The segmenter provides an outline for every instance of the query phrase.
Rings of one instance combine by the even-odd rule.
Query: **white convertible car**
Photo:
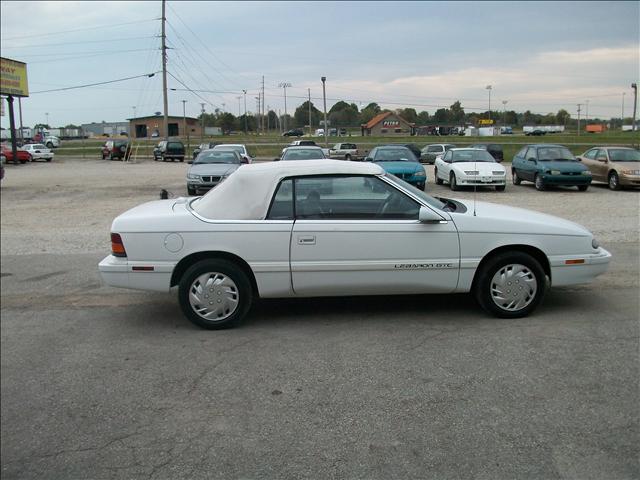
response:
[[[244,165],[204,196],[154,201],[136,207],[117,217],[112,224],[112,254],[100,261],[99,270],[106,283],[118,287],[162,291],[177,287],[180,305],[187,318],[201,327],[215,329],[236,325],[247,313],[254,298],[473,292],[483,309],[500,317],[514,318],[528,315],[541,302],[547,284],[569,285],[589,282],[607,269],[611,256],[584,227],[562,219],[532,211],[486,203],[434,198],[391,175],[375,164],[326,160],[310,160]]]
[[[496,191],[504,191],[506,184],[506,169],[494,159],[492,155],[485,150],[469,148],[453,148],[435,160],[435,170],[434,174],[437,184],[441,185],[445,181],[449,183],[451,190],[457,190],[463,186],[495,186]]]

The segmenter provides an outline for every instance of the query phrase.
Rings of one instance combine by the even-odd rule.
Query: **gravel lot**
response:
[[[109,228],[114,216],[140,203],[158,198],[160,189],[184,196],[187,164],[147,162],[134,164],[60,157],[50,164],[7,165],[1,188],[1,478],[369,478],[487,478],[640,479],[639,376],[639,250],[640,192],[613,192],[597,184],[584,193],[569,188],[537,193],[531,184],[476,192],[478,200],[510,204],[558,215],[587,226],[614,255],[610,270],[591,285],[553,289],[533,317],[508,322],[483,315],[468,295],[260,301],[241,328],[219,332],[200,331],[182,317],[174,295],[119,290],[101,285],[96,264],[109,250]],[[471,199],[472,191],[454,192],[433,184],[433,167],[428,168],[428,193]]]

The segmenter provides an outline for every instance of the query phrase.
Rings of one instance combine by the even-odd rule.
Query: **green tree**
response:
[[[295,126],[302,128],[309,123],[309,101],[304,101],[295,111],[294,116]],[[311,125],[318,125],[321,116],[321,112],[314,106],[313,102],[311,102]]]
[[[398,109],[396,113],[405,120],[410,123],[416,123],[418,116],[417,111],[413,108],[405,108],[403,109]]]
[[[417,118],[416,123],[420,125],[425,125],[429,123],[430,119],[429,113],[426,111],[422,111],[418,114]]]
[[[449,113],[448,109],[443,108],[439,108],[435,113],[433,117],[433,122],[438,123],[447,123],[449,120]]]
[[[449,121],[454,122],[460,122],[464,121],[465,115],[464,109],[462,107],[460,101],[456,101],[450,106],[449,113]]]
[[[360,114],[360,124],[364,124],[370,121],[370,120],[381,112],[380,106],[376,102],[372,102],[363,109]]]
[[[556,117],[556,119],[559,125],[566,125],[568,121],[569,121],[571,117],[569,113],[565,109],[561,109],[557,112]]]
[[[279,126],[279,122],[278,117],[275,111],[271,110],[267,113],[268,123],[270,129],[277,129]]]
[[[217,117],[216,121],[216,125],[222,129],[224,133],[228,133],[233,129],[236,124],[236,120],[234,115],[228,112],[221,112]]]
[[[336,127],[340,127],[353,126],[357,124],[359,120],[359,116],[358,107],[353,103],[349,104],[343,101],[340,101],[333,105],[328,113],[328,118],[330,121],[330,125]]]

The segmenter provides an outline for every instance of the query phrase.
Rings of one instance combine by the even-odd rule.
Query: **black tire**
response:
[[[453,191],[458,191],[460,188],[457,183],[457,180],[455,174],[452,172],[450,175],[450,189]]]
[[[47,158],[49,159],[46,159],[46,162],[51,162],[51,158]]]
[[[578,190],[582,192],[588,191],[587,190],[589,186],[590,185],[580,185],[576,187],[578,188]]]
[[[618,172],[613,171],[609,173],[608,178],[608,185],[610,189],[616,191],[621,189],[621,187],[619,181],[619,177],[617,173]]]
[[[182,311],[189,320],[202,328],[215,330],[234,327],[245,317],[251,306],[253,298],[253,293],[249,279],[242,269],[232,262],[221,259],[211,259],[200,261],[191,266],[183,275],[179,284],[179,300]],[[209,303],[215,306],[213,297],[220,303],[220,299],[224,302],[223,311],[218,313],[223,317],[218,320],[207,319],[195,310],[190,300],[192,290],[197,292],[202,277],[210,274],[212,278],[223,277],[230,281],[225,288],[216,289],[216,285],[211,285],[210,292],[205,295],[212,294],[212,299]],[[226,300],[236,303],[231,306]],[[220,294],[221,298],[217,298]]]
[[[53,148],[53,143],[51,142],[47,142],[46,145],[46,147],[50,149]]]
[[[188,195],[192,196],[196,195],[196,190],[194,188],[188,187],[187,186]]]
[[[114,161],[116,157],[115,157],[112,152],[109,156],[109,160],[112,161]]]
[[[496,191],[500,192],[504,192],[506,187],[505,185],[498,185],[495,187]]]
[[[497,254],[483,262],[474,282],[474,294],[479,304],[487,313],[502,318],[519,318],[529,315],[538,305],[544,296],[546,287],[546,278],[543,268],[537,260],[528,254],[516,251]],[[511,289],[515,289],[519,288],[514,292],[514,296],[518,296],[523,304],[520,308],[507,303],[507,299],[503,299],[499,294],[510,295]],[[506,277],[501,286],[500,281],[501,277]],[[511,281],[508,275],[516,274]],[[501,270],[505,275],[500,275]]]
[[[184,162],[184,158],[180,158],[180,162]]]
[[[425,191],[425,189],[426,185],[424,184],[418,184],[417,187],[419,190]]]
[[[350,154],[346,154],[345,156],[345,160],[349,161],[351,160],[351,156]]]
[[[437,168],[435,168],[434,171],[435,181],[437,185],[441,185],[443,184],[443,180],[438,177],[437,172]]]
[[[541,177],[537,174],[536,173],[534,180],[534,182],[536,190],[540,191],[544,191],[546,187]]]
[[[522,181],[520,177],[519,177],[515,168],[513,169],[512,170],[512,181],[514,185],[520,185]]]

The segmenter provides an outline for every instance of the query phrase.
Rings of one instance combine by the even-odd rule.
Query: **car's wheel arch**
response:
[[[233,263],[239,267],[247,276],[251,284],[253,292],[256,298],[260,296],[255,276],[249,264],[242,258],[230,252],[218,251],[204,251],[190,254],[180,260],[174,269],[172,274],[170,286],[173,287],[178,285],[183,275],[191,266],[200,261],[205,260],[215,260],[222,259]]]
[[[475,272],[471,287],[471,291],[475,291],[476,287],[476,284],[485,264],[494,257],[499,254],[516,252],[528,254],[538,262],[551,283],[551,272],[549,260],[545,253],[538,248],[530,245],[520,244],[512,244],[510,245],[505,245],[495,248],[484,255]]]

